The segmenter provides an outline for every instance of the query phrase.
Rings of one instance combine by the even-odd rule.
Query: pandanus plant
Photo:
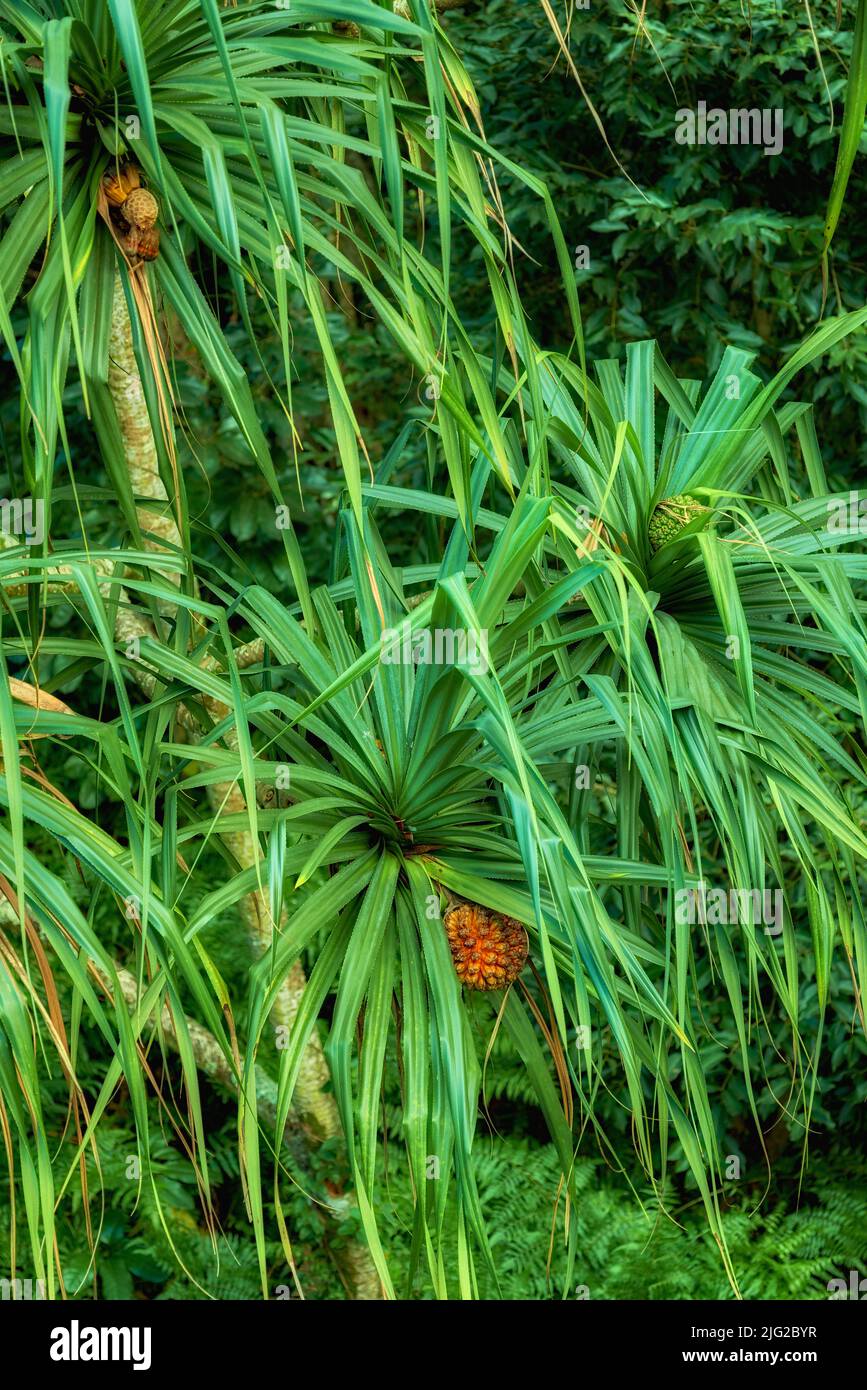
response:
[[[573,1024],[588,1024],[596,1006],[616,1031],[638,1111],[642,1070],[654,1061],[633,1004],[639,992],[648,1017],[676,1030],[674,1019],[647,972],[639,941],[620,933],[603,909],[596,881],[608,868],[584,864],[569,824],[534,764],[536,748],[552,747],[551,722],[563,742],[616,738],[617,726],[595,699],[566,719],[574,698],[564,662],[564,643],[591,640],[600,627],[567,603],[597,576],[601,567],[590,561],[551,590],[541,579],[540,558],[551,523],[551,501],[524,496],[510,514],[482,565],[472,559],[455,502],[428,499],[453,524],[444,559],[398,575],[388,564],[370,508],[362,537],[349,510],[343,515],[350,573],[330,588],[315,591],[316,634],[264,588],[252,587],[237,595],[237,613],[268,648],[268,685],[251,675],[243,709],[253,732],[249,763],[222,743],[231,721],[224,716],[196,746],[197,770],[183,790],[251,779],[257,787],[257,826],[268,834],[267,868],[252,866],[198,904],[185,933],[202,942],[219,914],[267,879],[271,917],[286,924],[253,972],[245,1033],[250,1062],[267,1036],[276,986],[299,954],[315,941],[316,959],[280,1061],[276,1122],[280,1134],[324,1003],[335,996],[327,1052],[367,1239],[386,1292],[411,1292],[420,1257],[438,1294],[473,1296],[478,1255],[494,1271],[474,1178],[472,1150],[483,1063],[460,988],[463,981],[488,1005],[491,1026],[503,1026],[519,1050],[555,1138],[567,1184],[572,1165],[572,1084],[584,1093],[584,1063],[565,1056]],[[373,1197],[383,1164],[379,1141],[380,1093],[395,1008],[399,1019],[403,1127],[416,1212],[413,1262],[406,1290],[395,1290],[381,1245]],[[194,689],[202,679],[199,667],[156,643],[148,643],[141,654],[161,680]],[[443,1227],[453,1191],[457,1211],[460,1275],[455,1286]],[[475,934],[486,950],[494,937],[495,971],[467,969],[463,949]],[[415,639],[431,633],[457,636],[451,661],[427,656],[438,647]],[[528,930],[545,980],[520,976]],[[481,456],[472,477],[475,508],[488,480],[490,463]],[[248,1167],[258,1172],[260,1126],[250,1125]],[[178,829],[182,843],[212,831],[211,819]],[[616,863],[612,876],[657,874],[658,868]],[[213,674],[208,693],[225,710],[226,679]],[[671,1087],[663,1082],[678,1126],[690,1127]],[[647,1158],[651,1149],[646,1115],[641,1117]],[[402,502],[401,492],[384,488],[385,500]],[[253,1081],[242,1087],[255,1107]]]
[[[0,1088],[38,1276],[56,1291],[56,1216],[121,1079],[127,1085],[147,1182],[149,1030],[179,1050],[188,1110],[186,1141],[207,1208],[210,1189],[200,1070],[238,1091],[244,1189],[267,1293],[263,1164],[274,1156],[277,1188],[296,1162],[284,1140],[293,1103],[310,1131],[342,1129],[378,1286],[394,1291],[376,1216],[380,1090],[392,1035],[400,1054],[404,1133],[415,1214],[411,1287],[421,1260],[438,1295],[477,1291],[477,1261],[493,1266],[473,1171],[473,1144],[484,1059],[460,982],[496,986],[471,993],[520,1053],[557,1147],[565,1186],[600,1084],[628,1110],[640,1161],[660,1186],[675,1136],[727,1262],[719,1217],[722,1156],[701,1053],[710,1035],[693,982],[709,959],[726,984],[754,1113],[751,1037],[772,996],[791,1024],[793,1089],[807,1123],[818,1046],[798,1030],[799,957],[809,947],[823,1004],[837,940],[862,979],[865,941],[859,893],[866,842],[839,779],[861,788],[865,766],[851,727],[865,712],[861,526],[827,527],[829,497],[809,406],[777,402],[798,368],[864,322],[865,313],[829,322],[766,388],[731,350],[707,391],[677,378],[651,343],[631,346],[625,372],[601,362],[594,382],[573,361],[534,352],[492,220],[498,207],[463,71],[418,0],[410,21],[374,4],[87,3],[41,7],[0,0],[5,85],[3,203],[12,215],[2,243],[0,324],[23,384],[25,489],[49,505],[71,352],[132,543],[106,551],[56,537],[1,558],[7,650],[30,679],[0,679],[4,756],[0,864],[6,912],[0,946]],[[333,585],[311,592],[291,527],[284,530],[296,594],[239,588],[194,560],[182,478],[175,467],[170,390],[156,330],[160,295],[171,306],[228,404],[278,503],[281,487],[245,381],[200,286],[205,252],[223,263],[248,329],[247,290],[259,294],[286,349],[285,406],[291,415],[290,289],[317,328],[348,495]],[[319,278],[327,264],[358,286],[432,389],[430,428],[452,496],[363,482],[358,430],[328,333]],[[449,302],[450,211],[477,237],[502,332],[502,361],[479,357]],[[54,870],[38,863],[25,838],[32,823],[74,857],[94,895],[109,892],[128,913],[136,971],[123,972]],[[40,774],[40,739],[74,741],[123,805],[125,836],[113,837]],[[785,889],[779,936],[755,920],[683,922],[676,898],[713,874],[735,889]],[[72,669],[101,667],[117,716],[92,719],[38,685],[38,654],[60,651]],[[220,914],[236,905],[260,948],[246,1000],[231,999],[208,946]],[[376,519],[389,507],[440,519],[448,529],[443,550],[400,572],[389,559]],[[76,1142],[59,1157],[48,1147],[35,1036],[45,1039],[68,1081]],[[106,179],[137,179],[159,210],[159,253],[144,265],[135,209],[111,200]],[[82,1016],[114,1059],[95,1098],[77,1084],[75,1059]],[[437,263],[409,238],[404,185],[438,201]],[[416,636],[458,632],[487,658],[415,662]],[[188,865],[218,836],[231,872],[201,900]],[[44,639],[44,607],[72,602],[90,631]],[[273,1087],[258,1063],[275,1025],[289,1034]],[[35,258],[40,258],[19,345],[14,304]],[[318,1029],[327,999],[334,1101],[325,1085]],[[491,932],[507,944],[501,972],[481,970]],[[299,957],[316,942],[316,960],[306,988]],[[354,1251],[348,1283],[370,1287]],[[457,1249],[450,1248],[446,1217],[454,1195]],[[76,1001],[64,1018],[57,978]],[[815,867],[816,836],[831,867]],[[202,770],[178,783],[192,755]]]
[[[724,985],[736,1027],[748,1102],[758,1131],[756,1070],[750,1060],[767,1017],[769,989],[790,1029],[791,1094],[779,1115],[809,1131],[834,954],[842,953],[851,975],[853,1026],[862,1029],[867,940],[863,907],[867,840],[864,817],[867,651],[864,598],[867,496],[828,486],[811,405],[793,398],[790,389],[799,371],[866,322],[864,310],[824,322],[767,385],[751,370],[751,355],[728,347],[710,383],[677,378],[653,342],[630,344],[624,366],[600,361],[590,381],[567,361],[551,357],[540,370],[540,393],[524,404],[545,418],[551,454],[547,476],[558,503],[579,522],[581,541],[557,532],[553,581],[591,557],[605,569],[583,598],[601,633],[571,655],[572,677],[618,726],[619,736],[609,749],[575,746],[589,773],[573,792],[569,817],[584,852],[594,851],[592,781],[605,770],[613,780],[618,854],[664,866],[669,889],[663,896],[627,885],[613,894],[625,928],[649,941],[665,961],[666,1002],[695,1051],[682,1042],[680,1063],[691,1113],[709,1138],[701,1093],[691,1094],[700,1072],[701,1002],[694,990],[699,960],[708,960]],[[798,995],[815,980],[820,1024],[811,1037],[802,1032]],[[691,897],[684,886],[691,873],[703,887]],[[774,894],[771,920],[756,906]]]
[[[456,900],[505,936],[508,922],[527,930],[531,959],[472,995],[520,1054],[558,1150],[565,1186],[587,1122],[615,1156],[617,1142],[600,1131],[595,1095],[602,1084],[628,1109],[639,1158],[660,1189],[675,1138],[727,1262],[719,1211],[724,1159],[703,1054],[714,1038],[695,984],[710,963],[723,980],[740,1041],[743,1075],[760,1134],[753,1038],[766,1021],[789,1019],[793,1094],[784,1109],[808,1125],[820,1036],[803,1035],[797,1013],[806,950],[825,1006],[832,951],[842,949],[860,982],[865,942],[859,892],[867,843],[841,781],[861,789],[866,774],[853,729],[863,687],[863,608],[852,592],[865,574],[859,511],[848,521],[827,492],[809,406],[775,403],[798,367],[861,321],[853,315],[822,330],[766,388],[730,355],[707,391],[675,377],[652,344],[630,350],[626,375],[602,363],[603,392],[562,359],[535,363],[542,392],[526,394],[525,411],[543,408],[548,449],[525,467],[515,505],[503,511],[491,460],[480,450],[471,475],[472,547],[456,500],[378,482],[366,486],[362,532],[350,506],[343,515],[334,582],[310,595],[317,621],[258,586],[235,591],[222,576],[217,604],[125,574],[111,583],[174,604],[200,636],[191,652],[150,634],[127,668],[151,685],[144,745],[133,717],[86,722],[47,705],[7,715],[5,730],[101,740],[112,788],[130,798],[130,767],[155,769],[131,850],[114,842],[73,807],[11,775],[12,805],[59,837],[121,899],[143,892],[149,984],[130,1025],[109,1020],[88,977],[114,980],[104,948],[53,875],[2,831],[0,869],[26,886],[36,925],[108,1035],[122,1040],[87,1134],[128,1066],[136,1104],[143,1103],[135,1040],[160,998],[168,1000],[192,1097],[199,1095],[188,1000],[241,1094],[245,1172],[265,1280],[261,1166],[282,1136],[326,1002],[332,1015],[326,1049],[368,1245],[386,1293],[411,1292],[420,1259],[437,1294],[476,1292],[479,1258],[493,1271],[472,1161],[486,1049],[464,996],[460,933],[448,929]],[[377,1220],[381,1084],[399,1049],[403,1125],[416,1212],[409,1286],[394,1290]],[[223,911],[252,900],[263,918],[282,925],[252,972],[246,1011],[226,996],[207,944]],[[757,918],[683,920],[676,898],[711,877],[739,891],[781,885],[785,901],[778,934]],[[264,836],[264,849],[203,899],[193,900],[177,855],[192,857],[215,834]],[[265,1095],[256,1068],[287,972],[314,943],[316,960],[280,1057],[276,1090]],[[390,508],[446,522],[443,554],[397,570],[390,562],[377,523]],[[647,531],[661,499],[700,497],[669,541],[654,550]],[[229,608],[264,664],[240,669],[225,615]],[[177,783],[191,748],[171,731],[196,728],[196,775]],[[87,594],[95,628],[107,629],[102,585]],[[209,815],[197,811],[196,788],[218,789]],[[793,424],[801,447],[797,468],[784,446]],[[436,654],[436,635],[451,634],[451,661]],[[22,1016],[14,1055],[29,1055]],[[458,1259],[448,1243],[453,1197]],[[826,859],[820,871],[810,845],[819,839]],[[146,868],[159,851],[159,882]],[[666,421],[656,451],[657,410]]]
[[[268,645],[279,679],[246,707],[289,782],[288,807],[269,811],[271,882],[294,894],[325,873],[310,896],[274,902],[288,920],[275,954],[281,969],[315,938],[320,950],[280,1072],[278,1116],[287,1114],[305,1042],[326,999],[335,996],[328,1051],[368,1237],[383,1281],[389,1286],[372,1201],[378,1174],[377,1112],[392,1016],[399,1018],[403,1119],[417,1217],[413,1247],[439,1293],[449,1292],[442,1242],[449,1183],[455,1181],[462,1294],[475,1291],[474,1253],[491,1260],[473,1177],[472,1145],[484,1062],[461,989],[481,983],[465,952],[496,934],[489,1019],[492,1033],[503,1028],[520,1054],[559,1151],[565,1186],[583,1123],[596,1124],[595,1089],[603,1084],[622,1099],[647,1176],[661,1182],[675,1136],[727,1263],[719,1216],[725,1155],[702,1055],[714,1042],[696,981],[718,972],[736,1028],[746,1092],[760,1146],[765,1102],[754,1038],[783,1019],[790,1026],[792,1095],[775,1101],[808,1132],[823,1029],[808,1037],[799,1024],[799,991],[814,974],[821,1012],[827,1007],[832,953],[847,957],[859,1027],[866,943],[861,902],[867,842],[854,798],[866,785],[862,738],[867,651],[858,584],[867,574],[860,512],[828,491],[809,405],[778,400],[799,369],[865,320],[864,312],[827,323],[764,388],[742,353],[730,349],[708,386],[677,378],[652,342],[629,348],[625,376],[613,362],[597,364],[597,386],[569,361],[550,356],[529,365],[523,405],[548,447],[519,474],[520,497],[508,512],[481,506],[498,495],[488,459],[478,456],[472,479],[472,551],[456,501],[380,482],[366,487],[365,533],[345,514],[347,577],[316,593],[317,637],[262,588],[245,590],[237,610]],[[394,570],[377,531],[376,515],[391,509],[450,520],[441,562]],[[248,1036],[261,1037],[274,985],[262,962],[253,987]],[[465,633],[464,657],[431,665],[429,635]],[[236,757],[214,746],[202,784],[242,774]],[[705,885],[734,893],[735,915],[705,910]],[[782,909],[770,919],[755,904],[778,891]],[[522,929],[529,933],[532,969],[523,970]],[[700,906],[691,920],[678,909],[685,895]]]
[[[21,382],[23,475],[12,487],[44,508],[44,535],[22,557],[5,533],[4,587],[13,612],[10,650],[25,669],[1,684],[6,748],[46,716],[76,720],[73,710],[38,690],[45,609],[72,601],[105,652],[132,768],[143,779],[147,756],[124,683],[122,661],[167,722],[172,710],[138,644],[170,640],[179,656],[227,666],[233,673],[227,746],[246,748],[238,669],[259,659],[262,645],[238,652],[223,624],[219,659],[200,645],[206,628],[191,542],[185,480],[177,462],[171,371],[159,326],[167,310],[227,403],[278,507],[282,507],[281,479],[255,411],[250,387],[209,301],[214,264],[226,275],[240,320],[256,345],[248,299],[254,296],[283,347],[283,375],[270,383],[300,446],[291,400],[293,314],[305,314],[317,335],[340,463],[359,523],[364,445],[329,328],[326,282],[338,281],[366,298],[451,426],[443,430],[444,463],[457,495],[466,498],[468,439],[484,445],[505,477],[508,459],[488,380],[450,299],[452,221],[476,241],[509,347],[521,306],[511,278],[509,239],[470,81],[436,22],[437,8],[418,0],[397,10],[365,0],[303,3],[121,0],[23,4],[0,0],[4,100],[0,112],[0,331]],[[131,546],[101,551],[53,526],[60,457],[78,518],[87,510],[80,461],[71,459],[61,404],[74,369]],[[5,1077],[15,1116],[20,1170],[36,1174],[41,1216],[30,1206],[39,1271],[54,1293],[55,1173],[38,1135],[44,1130],[26,1037],[11,1024],[16,1065]],[[9,813],[9,889],[22,940],[11,952],[29,980],[26,933],[46,929],[24,841],[31,805],[33,763],[6,754],[2,794]],[[126,803],[132,879],[125,886],[146,937],[153,904],[150,867],[153,788],[128,781],[122,755],[111,774]],[[235,783],[210,789],[213,802],[234,825],[222,827],[232,864],[260,873],[255,813]],[[305,1123],[321,1139],[339,1128],[321,1055],[311,1039],[296,1096]],[[59,930],[98,958],[126,1039],[124,1066],[141,1066],[123,1011],[128,985],[65,902]],[[318,622],[291,520],[285,510],[280,527],[295,590],[311,632]],[[269,945],[274,928],[259,880],[239,909],[260,950]],[[199,687],[200,704],[178,714],[183,738],[194,741],[222,711]],[[297,962],[279,987],[275,1015],[289,1028],[305,982]],[[79,827],[92,868],[121,891],[107,864],[122,851]],[[191,1037],[176,1019],[172,1027],[193,1092]],[[528,176],[544,203],[563,269],[567,256],[547,192]],[[136,1013],[139,1029],[153,1016],[153,995]],[[21,1107],[15,1075],[26,1076],[29,1103]],[[436,207],[436,233],[424,228],[427,207]],[[87,971],[71,972],[76,992],[83,989]],[[74,1069],[62,1054],[77,1105]],[[194,1104],[199,1155],[205,1144]],[[144,1151],[143,1111],[135,1116]]]
[[[0,3],[4,100],[0,113],[0,208],[10,219],[0,242],[0,329],[21,376],[25,399],[26,489],[50,510],[56,458],[66,445],[59,405],[73,355],[82,380],[84,402],[134,536],[137,524],[127,482],[115,464],[121,447],[107,395],[108,341],[119,252],[139,253],[111,218],[129,177],[148,206],[149,274],[130,281],[120,257],[160,457],[183,547],[188,548],[184,482],[175,462],[170,374],[157,334],[156,315],[170,309],[230,408],[276,502],[284,500],[247,380],[209,304],[210,267],[223,266],[241,319],[256,347],[248,300],[255,296],[283,347],[283,376],[270,385],[292,421],[292,319],[301,310],[317,334],[340,462],[358,518],[366,451],[328,323],[326,282],[337,281],[360,295],[398,343],[419,383],[455,422],[442,436],[448,472],[457,496],[465,493],[467,462],[460,438],[484,432],[499,470],[507,474],[507,456],[487,378],[451,300],[453,220],[477,243],[504,340],[514,353],[514,327],[522,315],[510,268],[511,244],[471,81],[425,0],[396,12],[371,0],[245,0],[225,7],[216,0],[90,0],[28,4]],[[543,200],[578,332],[574,279],[548,192],[538,180],[508,165]],[[306,605],[306,579],[290,522],[282,528],[296,590]],[[27,292],[26,339],[20,352],[10,317],[22,288]],[[435,208],[436,230],[425,229],[426,208]]]
[[[571,568],[590,552],[606,573],[586,594],[586,604],[605,632],[580,654],[581,680],[622,721],[624,740],[617,784],[633,813],[617,818],[621,848],[633,854],[647,835],[675,878],[702,861],[698,816],[710,816],[721,851],[720,863],[734,888],[784,887],[787,907],[778,943],[745,938],[751,979],[761,960],[790,1001],[797,995],[791,907],[805,907],[816,949],[820,999],[825,1000],[828,954],[839,941],[857,972],[865,963],[859,874],[867,842],[852,797],[862,785],[867,655],[861,582],[867,570],[863,494],[829,490],[810,404],[781,398],[799,370],[866,321],[861,311],[824,323],[767,386],[750,370],[750,355],[729,347],[709,385],[678,380],[652,342],[628,347],[625,375],[614,362],[597,363],[594,384],[565,361],[550,358],[544,375],[545,411],[558,470],[551,469],[553,491],[576,518],[584,539],[574,548],[558,539],[559,564]],[[829,875],[816,871],[816,843],[828,854]],[[637,927],[640,907],[634,898],[627,917]]]

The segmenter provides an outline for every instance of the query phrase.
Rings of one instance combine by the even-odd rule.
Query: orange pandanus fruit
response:
[[[138,257],[140,261],[154,261],[160,253],[160,234],[155,224],[159,216],[159,205],[155,196],[141,185],[140,172],[134,164],[128,164],[118,171],[109,171],[103,176],[102,187],[109,206],[111,221],[118,233],[120,242],[127,256]]]
[[[139,172],[135,165],[126,165],[118,172],[108,172],[103,176],[102,185],[109,205],[114,208],[120,208],[127,200],[132,192],[140,187],[140,177]]]
[[[475,903],[458,901],[446,912],[444,923],[456,972],[462,984],[469,989],[487,991],[505,988],[517,979],[525,964],[528,952],[527,932],[521,923]]]
[[[154,261],[159,254],[160,242],[160,232],[155,226],[151,228],[140,231],[137,237],[137,254],[143,261]]]
[[[153,194],[144,188],[136,188],[128,196],[121,209],[122,216],[130,225],[142,230],[150,230],[155,224],[159,215],[159,205]]]

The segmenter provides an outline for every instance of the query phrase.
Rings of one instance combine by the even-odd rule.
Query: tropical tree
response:
[[[696,983],[709,966],[723,978],[756,1127],[754,1033],[780,1013],[790,1024],[792,1094],[780,1103],[808,1120],[822,1035],[803,1037],[797,1012],[798,954],[808,937],[824,1007],[833,952],[841,948],[860,983],[865,943],[859,892],[867,846],[850,789],[863,787],[864,642],[860,508],[828,494],[810,405],[782,399],[799,370],[863,324],[867,311],[827,322],[765,388],[734,349],[707,387],[678,377],[652,342],[631,346],[626,365],[583,366],[573,280],[555,219],[540,185],[575,322],[576,360],[535,346],[512,281],[508,232],[468,80],[426,5],[412,0],[412,20],[371,3],[215,6],[214,0],[31,6],[0,0],[7,83],[2,331],[21,382],[23,491],[45,507],[45,535],[4,549],[0,862],[0,1095],[7,1154],[24,1209],[36,1276],[58,1291],[57,1216],[84,1172],[119,1084],[128,1090],[143,1186],[151,1186],[151,1039],[178,1052],[186,1106],[170,1114],[208,1211],[211,1183],[201,1077],[237,1093],[242,1181],[266,1297],[266,1166],[287,1263],[294,1262],[281,1196],[304,1168],[297,1130],[316,1143],[341,1134],[365,1243],[343,1247],[343,1275],[352,1296],[477,1293],[479,1261],[496,1277],[475,1178],[474,1141],[489,1041],[504,1029],[521,1057],[555,1142],[564,1189],[569,1288],[576,1254],[574,1159],[588,1131],[618,1165],[626,1158],[599,1120],[601,1087],[629,1114],[637,1154],[660,1201],[675,1147],[684,1158],[735,1289],[720,1213],[724,1159],[703,1057],[715,1037]],[[162,311],[168,305],[227,403],[272,492],[295,588],[288,597],[242,582],[198,554],[177,453]],[[315,325],[346,487],[329,584],[311,585],[245,376],[212,307],[226,288],[251,341],[257,338],[249,295],[284,346],[284,381],[273,383],[291,419],[292,313]],[[387,327],[426,386],[429,491],[394,484],[404,434],[364,481],[360,434],[324,313],[323,282],[336,268]],[[124,532],[58,536],[58,451],[82,516],[90,496],[67,449],[62,401],[74,358]],[[383,1177],[379,1102],[386,1070],[398,1071],[415,1228],[406,1286],[394,1286],[376,1208]],[[496,311],[496,340],[483,346],[463,326],[450,292],[451,219],[475,242]],[[55,747],[74,748],[122,809],[107,830],[44,770]],[[245,994],[231,993],[215,959],[218,922],[236,909],[256,947]],[[53,1150],[40,1095],[48,1056],[67,1081],[71,1139]],[[79,1084],[75,1058],[92,1035],[112,1058],[95,1097]],[[87,907],[29,842],[36,830],[81,869]],[[124,961],[116,960],[97,927],[107,898],[129,928]],[[383,520],[395,510],[423,522],[399,557],[383,541]],[[747,902],[734,918],[710,912],[707,881]],[[436,209],[436,238],[408,208],[407,188]],[[82,711],[65,687],[83,671],[96,698]],[[779,922],[754,907],[768,889],[783,893]],[[215,883],[198,868],[217,847],[226,873]],[[39,270],[22,314],[18,296],[36,256]],[[44,630],[56,611],[70,612],[69,631]]]
[[[325,999],[336,995],[327,1051],[371,1242],[385,1281],[369,1200],[377,1174],[377,1109],[393,1001],[399,999],[405,1136],[416,1201],[416,1248],[441,1296],[450,1290],[440,1243],[453,1164],[461,1248],[488,1253],[473,1180],[472,1144],[483,1066],[439,916],[453,895],[529,927],[538,983],[492,994],[491,1028],[505,1028],[522,1056],[559,1151],[565,1184],[583,1124],[596,1125],[594,1096],[601,1085],[622,1096],[647,1175],[661,1184],[674,1140],[681,1147],[726,1260],[718,1199],[725,1181],[718,1128],[702,1060],[714,1037],[696,986],[708,963],[721,980],[736,1029],[750,1112],[762,1142],[752,1039],[781,1018],[790,1026],[791,1095],[777,1102],[809,1132],[833,954],[843,952],[860,996],[866,952],[861,895],[867,846],[855,789],[863,793],[864,647],[860,511],[849,496],[828,496],[810,405],[778,400],[799,369],[864,320],[863,313],[827,323],[764,389],[743,353],[731,350],[707,388],[676,377],[652,342],[629,350],[625,380],[613,363],[597,364],[597,386],[566,360],[544,359],[542,408],[551,461],[526,468],[517,504],[506,512],[482,506],[492,467],[480,456],[473,477],[475,531],[495,536],[472,557],[454,500],[379,483],[368,487],[364,537],[345,513],[347,577],[316,594],[319,641],[262,588],[240,595],[240,612],[271,647],[283,686],[253,699],[267,743],[290,773],[289,809],[277,812],[274,881],[301,887],[326,866],[329,876],[290,916],[275,959],[286,963],[314,937],[323,942],[280,1073],[280,1114],[286,1114],[304,1047]],[[393,508],[450,519],[452,529],[440,562],[394,571],[379,540],[375,515]],[[805,931],[817,980],[820,1024],[803,1034],[797,1005]],[[459,632],[476,637],[452,664],[431,659],[428,635]],[[262,964],[253,990],[250,1036],[267,1016],[274,981]],[[202,785],[241,773],[231,754],[213,751]],[[796,482],[785,441],[794,430],[804,470]],[[614,802],[615,823],[599,824],[600,787]],[[473,1258],[466,1256],[459,1288],[474,1292]],[[540,408],[528,389],[523,409]]]
[[[491,229],[500,215],[485,141],[470,129],[474,97],[467,77],[424,3],[399,12],[362,0],[341,4],[204,3],[23,5],[13,2],[0,10],[6,102],[0,117],[3,153],[0,205],[5,209],[0,327],[21,382],[23,476],[16,485],[41,516],[37,543],[5,573],[24,623],[12,618],[31,679],[5,687],[7,747],[15,743],[10,692],[43,710],[36,654],[47,607],[73,596],[107,658],[136,775],[146,767],[117,646],[139,686],[154,696],[154,676],[141,655],[141,642],[166,637],[206,669],[216,660],[204,644],[184,479],[177,465],[170,364],[164,354],[157,318],[170,311],[235,414],[244,439],[270,488],[296,591],[311,627],[316,624],[305,569],[247,381],[208,302],[213,259],[225,268],[238,313],[256,342],[247,296],[255,296],[284,349],[284,378],[271,383],[291,421],[292,315],[301,304],[319,340],[338,450],[355,512],[360,519],[363,442],[329,333],[323,286],[334,274],[360,290],[455,422],[444,445],[459,495],[467,468],[465,439],[484,427],[503,468],[505,457],[491,394],[449,299],[452,214],[478,243],[506,325],[516,308],[505,243]],[[73,361],[111,485],[134,548],[93,555],[88,535],[64,540],[54,520],[57,454],[65,459],[78,531],[88,498],[69,448],[61,404]],[[142,784],[127,786],[128,831],[138,889],[124,896],[147,939],[153,842],[141,826],[156,806]],[[260,864],[253,787],[212,788],[232,862],[245,868]],[[298,1104],[316,1138],[329,1137],[339,1126],[320,1051],[311,1042]],[[8,796],[20,928],[28,923],[21,778],[7,758]],[[260,885],[240,909],[259,950],[269,946],[273,928]],[[275,1026],[290,1028],[305,979],[296,962],[277,994]],[[193,740],[225,711],[205,695],[200,719],[182,710],[182,736]],[[36,1164],[50,1249],[55,1191],[44,1153]],[[437,206],[436,261],[424,252],[420,217],[431,196]],[[245,744],[238,686],[224,743]],[[19,1112],[22,1144],[36,1142],[39,1105]],[[236,652],[223,622],[230,668],[260,660],[261,647]],[[418,197],[417,243],[408,235],[407,192]],[[123,1009],[119,976],[112,995]]]

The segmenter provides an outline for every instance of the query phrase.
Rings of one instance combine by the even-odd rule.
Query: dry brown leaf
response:
[[[75,711],[55,696],[28,683],[9,676],[8,683],[12,697],[33,708],[48,710],[52,712],[74,715]]]

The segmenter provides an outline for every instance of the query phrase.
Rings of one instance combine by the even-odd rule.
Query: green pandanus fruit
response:
[[[648,537],[654,553],[675,539],[685,527],[703,514],[710,518],[710,509],[690,494],[679,494],[663,500],[655,509],[648,525]]]

